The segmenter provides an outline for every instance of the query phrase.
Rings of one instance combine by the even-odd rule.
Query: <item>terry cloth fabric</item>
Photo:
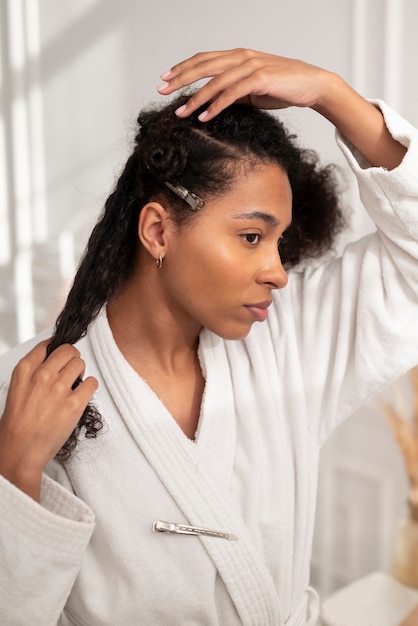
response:
[[[148,624],[279,626],[313,626],[318,614],[317,600],[309,588],[309,568],[315,511],[318,458],[321,446],[332,430],[369,396],[418,362],[418,132],[381,103],[388,129],[409,149],[401,165],[391,172],[371,167],[339,137],[339,144],[358,179],[361,196],[376,224],[376,233],[348,246],[341,258],[321,266],[291,273],[288,287],[275,293],[267,322],[255,325],[243,341],[225,341],[204,329],[200,334],[199,357],[205,381],[198,431],[194,443],[184,435],[157,396],[124,359],[114,342],[104,309],[78,345],[87,366],[86,374],[96,376],[100,385],[94,400],[105,420],[105,428],[96,440],[82,439],[68,464],[63,466],[54,461],[48,465],[39,506],[0,476],[0,622],[13,626],[27,622],[34,626],[72,625],[97,626]],[[158,533],[151,529],[157,519],[207,528],[236,535],[238,540]],[[4,399],[11,370],[18,358],[30,348],[26,345],[0,359],[0,377]]]

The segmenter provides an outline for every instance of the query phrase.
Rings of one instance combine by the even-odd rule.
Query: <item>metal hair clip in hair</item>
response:
[[[205,204],[204,200],[178,183],[172,184],[165,180],[165,185],[179,197],[189,204],[193,211],[203,208]]]

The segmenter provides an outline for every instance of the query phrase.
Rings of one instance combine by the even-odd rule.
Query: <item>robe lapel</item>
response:
[[[212,529],[235,535],[238,541],[207,537],[200,538],[224,582],[243,624],[281,626],[283,622],[280,613],[278,597],[273,580],[252,540],[240,515],[234,509],[228,497],[228,487],[232,473],[235,441],[234,400],[227,358],[222,340],[205,331],[202,335],[199,355],[206,384],[200,425],[196,445],[186,437],[157,397],[126,361],[114,342],[107,320],[106,313],[102,311],[89,332],[94,353],[110,392],[123,418],[136,442],[191,525]]]

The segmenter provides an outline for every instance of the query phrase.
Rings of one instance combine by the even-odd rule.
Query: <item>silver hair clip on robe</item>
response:
[[[169,522],[161,520],[156,520],[153,524],[152,528],[154,532],[161,532],[174,534],[197,535],[225,539],[230,541],[234,541],[238,539],[235,535],[206,528],[192,526],[184,524]]]
[[[189,204],[189,205],[194,211],[202,209],[205,205],[205,201],[200,197],[181,185],[177,183],[173,184],[165,180],[165,185],[174,193],[179,197]]]

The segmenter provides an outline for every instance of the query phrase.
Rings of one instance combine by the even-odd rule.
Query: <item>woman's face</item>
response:
[[[292,194],[287,174],[277,165],[263,165],[237,178],[234,188],[219,199],[208,201],[195,220],[179,229],[171,225],[167,234],[167,247],[161,278],[167,306],[176,317],[208,329],[225,339],[238,339],[247,335],[253,323],[265,321],[268,313],[267,308],[272,298],[272,291],[286,286],[288,279],[280,260],[278,244],[291,219]]]

